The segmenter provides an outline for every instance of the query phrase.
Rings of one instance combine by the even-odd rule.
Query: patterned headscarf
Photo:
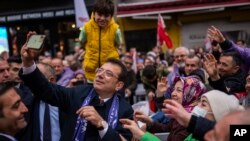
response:
[[[206,92],[206,88],[204,84],[198,79],[194,76],[190,76],[188,77],[175,77],[174,81],[174,85],[173,86],[177,83],[176,82],[180,80],[182,82],[183,86],[183,99],[182,104],[185,109],[189,112],[191,112],[196,105],[197,105],[200,98],[202,94],[204,94]]]

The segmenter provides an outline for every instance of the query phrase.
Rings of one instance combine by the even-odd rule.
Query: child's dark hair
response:
[[[93,8],[93,12],[96,12],[101,15],[109,16],[109,15],[113,16],[114,12],[114,4],[113,0],[97,0]]]

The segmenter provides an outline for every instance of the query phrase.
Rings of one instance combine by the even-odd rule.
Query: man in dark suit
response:
[[[15,86],[12,82],[6,82],[0,84],[0,131],[0,141],[16,141],[15,137],[13,136],[27,125],[27,123],[24,117],[24,113],[28,112],[28,110],[27,108],[21,100],[21,99],[18,93],[20,92]]]
[[[121,118],[132,118],[133,114],[133,109],[117,92],[124,86],[124,82],[126,78],[126,67],[118,60],[110,59],[96,71],[96,76],[93,85],[86,85],[68,89],[63,87],[52,84],[47,81],[36,66],[33,59],[38,56],[39,50],[29,49],[26,44],[22,48],[21,54],[22,54],[23,67],[19,74],[19,75],[24,82],[33,92],[35,96],[42,100],[63,110],[67,116],[67,121],[65,121],[65,125],[63,130],[61,140],[69,141],[70,140],[77,140],[94,141],[98,140],[107,141],[113,140],[117,141],[121,140],[121,136],[125,137],[127,140],[131,140],[132,135],[130,131],[122,127],[118,120]],[[34,33],[30,32],[27,37],[29,38]]]
[[[34,99],[32,103],[32,107],[30,110],[30,116],[26,130],[18,136],[19,139],[23,141],[59,141],[63,127],[64,118],[65,116],[58,108],[48,104],[42,101],[36,97],[34,97]],[[50,65],[42,63],[37,64],[37,66],[48,81],[54,84],[56,83],[56,75],[54,70]],[[48,107],[49,114],[48,115],[49,119],[48,119],[50,124],[48,128],[44,127],[45,123],[45,116],[46,108]],[[45,130],[49,131],[49,135],[45,138],[44,130]]]

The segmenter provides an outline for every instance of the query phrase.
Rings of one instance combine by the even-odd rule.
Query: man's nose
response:
[[[4,74],[6,74],[3,76],[8,77],[10,76],[10,72],[6,69]]]
[[[21,112],[24,113],[28,112],[28,110],[26,106],[25,106],[23,102],[21,102]]]

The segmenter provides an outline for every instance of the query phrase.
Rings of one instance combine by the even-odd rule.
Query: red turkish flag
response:
[[[165,24],[163,19],[161,15],[159,13],[158,17],[157,32],[157,45],[158,45],[162,46],[164,43],[168,46],[167,47],[171,49],[172,47],[173,49],[173,44],[171,39],[165,30]]]

